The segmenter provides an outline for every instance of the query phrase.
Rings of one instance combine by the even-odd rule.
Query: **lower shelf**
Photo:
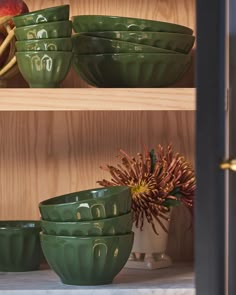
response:
[[[114,279],[113,284],[109,285],[88,287],[71,286],[62,284],[56,274],[50,270],[42,270],[33,272],[17,273],[6,273],[0,272],[0,295],[47,295],[94,295],[138,295],[195,295],[194,276],[193,266],[187,265],[175,265],[169,268],[152,271],[146,270],[123,269],[118,276]]]

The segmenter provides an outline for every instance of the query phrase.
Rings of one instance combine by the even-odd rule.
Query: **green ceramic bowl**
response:
[[[0,271],[5,272],[20,272],[36,270],[39,268],[42,256],[39,235],[39,233],[41,230],[39,221],[0,221]]]
[[[46,200],[40,203],[39,207],[43,220],[54,221],[83,221],[94,220],[118,216],[130,212],[131,208],[131,191],[129,187],[113,186],[115,187],[97,188],[93,189],[84,191],[76,192]]]
[[[125,235],[121,235],[101,237],[77,237],[57,236],[41,234],[41,243],[44,254],[49,265],[57,274],[63,283],[73,285],[92,285],[111,284],[115,276],[119,273],[126,263],[130,255],[133,244],[134,234],[132,233]]]
[[[40,23],[51,22],[61,21],[70,19],[69,18],[69,12],[70,6],[68,5],[64,5],[60,6],[57,6],[44,9],[35,11],[17,16],[13,17],[13,21],[14,21],[16,27],[19,27],[32,25]]]
[[[72,51],[72,42],[71,38],[57,38],[55,39],[46,39],[34,40],[20,41],[16,41],[15,46],[16,44],[17,51]]]
[[[27,51],[25,52],[16,52],[16,57],[18,66],[20,71],[24,78],[29,84],[31,88],[54,88],[59,87],[59,84],[63,81],[67,74],[70,68],[72,57],[72,52],[60,51]]]
[[[91,54],[114,53],[135,53],[133,52],[142,53],[170,53],[174,54],[177,52],[173,51],[167,50],[160,48],[133,43],[122,41],[88,36],[81,34],[77,34],[72,37],[73,43],[73,51],[78,54]]]
[[[15,35],[18,41],[30,40],[34,39],[38,39],[59,38],[64,38],[71,37],[72,29],[72,25],[71,21],[58,21],[60,22],[45,23],[34,25],[17,28],[15,30]]]
[[[72,16],[73,28],[76,33],[85,32],[110,31],[154,31],[180,33],[185,34],[192,35],[193,30],[187,27],[172,23],[144,19],[123,17],[118,16],[96,15],[78,15],[78,16]]]
[[[173,33],[157,32],[145,32],[123,31],[104,31],[102,32],[95,32],[81,33],[84,35],[88,35],[97,37],[102,38],[111,39],[129,42],[161,48],[173,51],[176,51],[180,53],[188,54],[192,48],[195,41],[195,37],[190,35],[184,34]]]
[[[136,53],[128,54],[125,53],[121,54],[111,54],[89,55],[75,55],[73,59],[73,66],[78,75],[88,83],[94,86],[101,87],[113,87],[142,88],[149,87],[147,88],[156,87],[166,87],[171,85],[179,80],[191,65],[191,56],[182,54],[168,54]]]
[[[66,236],[99,236],[118,235],[130,233],[132,229],[132,214],[128,213],[120,216],[116,216],[116,217],[97,220],[88,221],[70,222],[57,222],[41,220],[41,225],[43,233],[51,235]]]

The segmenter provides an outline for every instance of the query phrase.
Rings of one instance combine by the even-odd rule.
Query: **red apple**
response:
[[[0,57],[0,68],[4,65],[8,57],[9,51],[10,49],[8,45],[8,48],[5,49],[4,52]],[[0,32],[0,47],[3,42],[5,38],[4,34]]]
[[[3,17],[8,16],[13,16],[18,15],[29,12],[29,10],[26,4],[23,0],[0,0],[0,20],[2,16]],[[9,45],[8,48],[5,49],[3,54],[0,57],[0,67],[2,67],[5,63],[7,59],[9,52]],[[5,38],[4,32],[5,30],[0,23],[0,45],[2,44]],[[9,21],[9,23],[12,27],[14,26],[12,21]],[[1,31],[2,29],[2,33]]]
[[[7,16],[13,16],[25,13],[27,13],[29,10],[25,2],[21,0],[0,0],[0,17]]]

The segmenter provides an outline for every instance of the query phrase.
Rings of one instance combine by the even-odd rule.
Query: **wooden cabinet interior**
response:
[[[165,145],[172,143],[175,150],[185,154],[186,158],[193,162],[194,148],[194,112],[189,111],[183,112],[148,111],[136,112],[97,112],[0,112],[0,138],[1,142],[0,151],[0,183],[1,199],[0,213],[1,219],[35,219],[39,217],[38,205],[39,201],[54,196],[78,190],[97,187],[96,181],[105,177],[110,177],[107,173],[102,171],[98,166],[102,165],[119,163],[117,157],[120,147],[132,155],[142,151],[144,143],[150,148],[155,148],[158,143]],[[179,230],[172,230],[175,241],[171,244],[177,259],[189,257],[187,253],[192,252],[192,246],[187,249],[182,245],[191,239],[186,237],[193,236],[188,223],[180,218],[176,225]],[[185,234],[184,238],[180,236]]]
[[[69,192],[98,186],[95,181],[110,176],[98,167],[110,163],[115,164],[119,161],[117,157],[120,147],[132,155],[142,151],[145,143],[150,149],[156,147],[159,143],[165,145],[172,143],[175,150],[185,154],[186,158],[193,162],[194,144],[194,112],[101,112],[0,112],[0,133],[1,143],[0,150],[0,168],[1,198],[0,215],[2,219],[11,218],[30,219],[39,217],[38,202],[46,198]]]
[[[147,144],[149,148],[156,147],[158,143],[165,145],[172,143],[175,150],[184,154],[194,164],[194,112],[190,111],[144,111],[100,112],[96,111],[84,112],[0,112],[0,136],[1,140],[0,153],[0,219],[35,219],[39,217],[38,201],[57,195],[86,188],[96,187],[96,180],[109,176],[99,169],[100,165],[108,163],[117,163],[116,156],[120,147],[133,155],[142,150],[143,144]],[[194,28],[195,22],[195,2],[187,0],[75,0],[68,1],[50,0],[25,0],[31,10],[69,3],[71,7],[71,15],[82,14],[104,14],[130,16],[174,22]],[[168,251],[175,260],[188,260],[193,258],[193,242],[192,231],[184,219],[179,218],[179,214],[189,215],[185,208],[177,208],[173,217],[179,221],[171,228],[170,241]],[[62,87],[89,87],[82,81],[71,71]],[[19,76],[11,82],[10,87],[27,87],[22,78]],[[186,80],[185,87],[192,86],[192,75],[190,80]],[[68,89],[68,99],[70,99],[70,90]]]

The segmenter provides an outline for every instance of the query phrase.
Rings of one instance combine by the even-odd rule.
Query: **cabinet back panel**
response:
[[[160,144],[166,145],[171,142],[175,150],[184,154],[190,161],[194,162],[194,112],[130,112],[0,112],[0,168],[0,219],[35,219],[39,218],[38,204],[41,200],[73,191],[97,187],[96,181],[105,178],[109,178],[109,175],[98,167],[101,165],[118,163],[117,155],[120,148],[135,156],[137,152],[142,151],[143,144],[147,144],[150,149]],[[176,250],[176,241],[171,249],[176,260],[192,256],[192,249],[189,244],[185,247],[181,244],[191,240],[192,235],[188,228],[183,232],[182,224],[188,224],[180,218],[177,231],[172,228],[174,240],[178,240],[178,246]],[[179,235],[187,235],[187,237],[179,239]],[[178,208],[177,215],[179,215],[182,208]]]

